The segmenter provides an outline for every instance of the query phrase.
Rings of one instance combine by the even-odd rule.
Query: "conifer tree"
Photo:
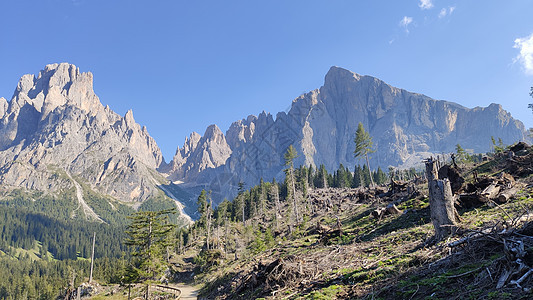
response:
[[[203,188],[200,194],[197,199],[197,209],[200,215],[199,222],[200,226],[204,227],[205,229],[206,224],[208,205],[207,197],[207,193]]]
[[[466,160],[467,156],[466,152],[459,143],[456,146],[457,160],[460,162],[464,162]]]
[[[368,154],[375,152],[372,148],[373,145],[372,138],[369,134],[364,128],[362,123],[360,121],[356,132],[356,136],[354,141],[356,145],[354,152],[355,158],[360,158],[364,156],[366,158],[366,162],[369,174],[368,175],[370,178],[371,184],[374,185],[374,182],[370,172],[370,168],[369,163]]]
[[[299,215],[295,183],[294,168],[294,160],[297,156],[297,153],[294,147],[291,144],[284,155],[286,170],[285,168],[287,188],[291,193],[287,193],[292,197],[294,207],[295,219],[296,223],[298,223],[300,219]]]
[[[360,165],[356,165],[354,170],[354,174],[352,182],[352,187],[355,188],[360,187],[364,185],[364,180],[361,166]]]
[[[271,200],[272,201],[274,202],[275,208],[274,219],[275,217],[275,225],[277,231],[279,224],[279,220],[281,217],[281,213],[280,211],[281,207],[279,199],[279,187],[275,179],[275,177],[272,182],[271,188],[269,192]]]
[[[259,191],[258,202],[258,209],[263,219],[265,218],[265,214],[266,196],[266,186],[264,181],[262,177],[260,179]]]
[[[379,186],[387,181],[387,176],[385,172],[384,173],[380,167],[378,167],[377,171],[375,173],[375,181]]]
[[[168,262],[164,257],[165,252],[167,247],[171,245],[169,234],[176,225],[170,223],[169,218],[169,214],[175,214],[177,209],[170,209],[159,211],[142,211],[136,212],[133,216],[129,217],[132,221],[126,232],[128,237],[124,243],[134,248],[132,255],[136,258],[134,271],[140,280],[151,280],[159,278],[164,270],[168,267]]]

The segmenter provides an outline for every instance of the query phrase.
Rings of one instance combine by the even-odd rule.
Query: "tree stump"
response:
[[[435,239],[440,240],[449,235],[456,226],[456,221],[458,218],[454,205],[455,199],[454,193],[453,195],[450,182],[447,178],[438,179],[437,162],[431,158],[426,161],[426,171],[428,179],[429,197],[431,218],[435,231]]]

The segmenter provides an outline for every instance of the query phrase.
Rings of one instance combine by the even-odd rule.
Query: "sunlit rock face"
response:
[[[118,115],[107,106],[103,106],[93,90],[93,75],[89,72],[81,72],[76,66],[66,63],[48,65],[36,76],[31,74],[22,76],[10,101],[0,98],[0,183],[3,188],[24,188],[49,192],[71,187],[72,183],[65,172],[88,183],[94,190],[123,201],[143,201],[157,193],[156,183],[153,177],[157,168],[164,164],[160,149],[145,128],[136,123],[131,110],[123,116]]]

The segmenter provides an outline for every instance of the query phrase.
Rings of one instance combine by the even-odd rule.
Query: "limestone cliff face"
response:
[[[118,115],[109,108],[102,105],[93,90],[93,75],[89,72],[83,73],[74,65],[65,63],[48,65],[37,76],[31,75],[22,76],[11,100],[0,99],[0,183],[3,188],[24,188],[49,192],[53,192],[73,184],[64,176],[60,176],[61,172],[66,172],[84,180],[95,190],[123,201],[143,201],[156,193],[157,188],[153,175],[156,169],[164,163],[160,149],[145,128],[136,123],[131,110],[123,116]]]
[[[235,187],[240,180],[250,185],[256,184],[262,177],[267,180],[283,177],[283,155],[289,145],[294,145],[299,153],[296,163],[317,166],[324,164],[329,171],[335,170],[341,163],[351,168],[357,163],[353,155],[355,134],[358,123],[362,122],[373,138],[375,151],[370,162],[373,167],[408,166],[418,164],[426,157],[434,153],[453,152],[457,143],[476,152],[490,151],[491,136],[500,137],[508,144],[526,139],[524,126],[496,103],[484,108],[477,107],[470,109],[451,102],[435,100],[423,95],[393,87],[376,78],[359,75],[338,67],[332,67],[325,77],[325,83],[321,88],[302,95],[294,100],[288,113],[278,113],[275,119],[269,114],[263,112],[258,116],[250,116],[231,125],[225,136],[225,144],[218,146],[224,150],[219,163],[201,164],[204,159],[216,155],[203,146],[202,156],[187,152],[189,140],[174,158],[172,163],[175,167],[170,174],[173,179],[195,184],[208,185],[210,189],[224,193],[225,189]],[[199,141],[196,147],[205,143],[205,137],[194,136]],[[199,164],[204,168],[190,168]]]

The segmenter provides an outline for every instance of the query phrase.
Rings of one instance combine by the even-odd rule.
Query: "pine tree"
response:
[[[298,203],[297,199],[295,183],[294,168],[294,160],[297,156],[297,153],[294,147],[291,144],[284,155],[286,170],[285,168],[287,186],[290,193],[288,193],[292,198],[294,207],[295,219],[297,224],[300,220],[299,212],[298,209]]]
[[[314,185],[319,188],[327,188],[328,186],[328,174],[326,169],[324,165],[322,163],[316,173],[316,175]]]
[[[456,145],[456,149],[457,157],[458,162],[464,162],[466,160],[467,156],[466,151],[462,148],[460,144],[459,143]]]
[[[308,169],[308,184],[310,190],[314,189],[314,169],[312,165],[310,165]]]
[[[374,180],[379,186],[387,181],[387,177],[386,172],[385,174],[379,166],[376,172],[374,172]]]
[[[262,177],[261,176],[259,188],[258,205],[258,209],[260,212],[262,218],[264,219],[265,218],[265,214],[266,196],[266,185]]]
[[[362,172],[363,181],[362,182],[362,186],[368,187],[372,182],[372,177],[370,171],[367,166],[368,165],[363,165]]]
[[[206,224],[208,206],[207,197],[207,193],[203,188],[200,194],[197,199],[197,209],[200,216],[198,223],[203,227],[205,228]]]
[[[352,182],[352,186],[353,188],[357,188],[363,186],[364,184],[364,179],[361,166],[360,165],[356,165],[354,170],[354,174]]]
[[[245,211],[243,195],[244,191],[244,182],[239,182],[238,195],[234,198],[232,208],[232,218],[234,221],[238,221],[240,219],[244,223],[245,220],[244,209]]]
[[[281,207],[279,199],[279,187],[275,179],[274,177],[269,193],[272,202],[274,202],[275,208],[274,216],[275,220],[275,227],[277,231],[279,224],[279,220],[281,217],[281,210],[280,212]]]
[[[356,145],[354,152],[355,158],[360,158],[364,156],[366,158],[366,162],[369,172],[368,176],[370,177],[371,184],[374,185],[373,179],[370,173],[370,168],[369,163],[368,154],[375,152],[372,148],[373,145],[372,138],[369,134],[364,128],[361,122],[358,124],[358,128],[356,132],[356,136],[354,141]]]
[[[170,209],[159,211],[142,211],[136,212],[133,216],[129,217],[132,221],[125,233],[129,236],[124,243],[134,248],[132,254],[136,259],[134,270],[141,280],[151,280],[159,278],[164,270],[168,267],[168,263],[164,256],[166,249],[170,244],[169,234],[176,225],[170,223],[169,218],[169,214],[175,214],[177,209]]]

